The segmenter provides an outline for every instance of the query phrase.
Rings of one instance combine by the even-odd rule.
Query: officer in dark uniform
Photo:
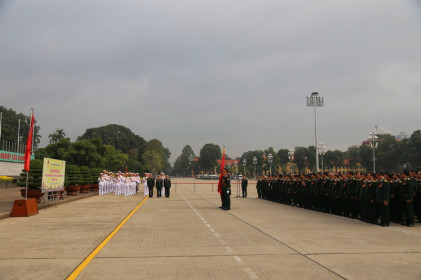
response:
[[[231,192],[231,181],[229,172],[224,168],[222,172],[223,178],[222,176],[221,191],[221,195],[222,205],[220,208],[224,210],[230,210],[231,204],[230,198]]]
[[[379,212],[381,218],[381,222],[380,225],[384,227],[389,226],[390,218],[390,210],[389,206],[390,202],[390,178],[387,174],[381,173],[380,173],[378,178],[378,182],[376,190],[376,202],[378,206],[378,214]]]
[[[163,181],[163,180],[161,176],[159,176],[157,180],[156,178],[156,184],[157,196],[159,199],[162,195]]]
[[[405,171],[404,171],[401,176],[402,181],[401,186],[401,201],[403,205],[403,209],[405,214],[405,225],[409,227],[413,227],[414,225],[413,199],[414,188],[412,179],[409,176],[409,172]]]
[[[167,175],[164,180],[165,196],[165,197],[169,197],[170,196],[171,180],[169,176],[170,175]]]
[[[242,186],[242,197],[247,197],[247,193],[248,181],[245,174],[242,177],[241,188]]]
[[[148,178],[147,179],[147,185],[149,189],[149,197],[153,197],[153,191],[155,184],[155,180],[153,176],[151,175],[153,174],[149,174]]]

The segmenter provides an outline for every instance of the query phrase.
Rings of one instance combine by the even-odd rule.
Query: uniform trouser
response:
[[[368,215],[369,222],[373,224],[377,224],[378,222],[378,207],[376,203],[374,202],[370,202],[369,206]]]
[[[261,198],[262,198],[262,193],[260,188],[257,188],[258,197]]]
[[[154,187],[152,186],[153,187],[149,186],[148,189],[149,187],[149,197],[153,197],[153,191]]]
[[[231,201],[230,200],[230,194],[227,193],[227,190],[223,190],[221,194],[222,203],[222,207],[228,210],[230,210]]]
[[[406,220],[406,224],[413,224],[414,222],[413,202],[411,199],[411,202],[409,203],[406,201],[402,202],[404,203],[404,211]]]
[[[170,188],[169,187],[165,187],[165,197],[169,197],[170,195]]]
[[[391,199],[390,203],[390,207],[391,217],[393,222],[400,223],[402,220],[403,212],[401,203],[398,198],[395,197]]]
[[[162,188],[161,187],[157,187],[157,197],[161,197],[161,190]]]
[[[421,193],[418,192],[416,196],[415,198],[414,196],[414,211],[417,217],[420,221],[421,223]]]
[[[359,210],[360,206],[358,201],[357,198],[352,198],[351,201],[351,216],[354,220],[354,218],[358,218],[359,212]]]
[[[361,205],[360,212],[360,219],[363,221],[368,222],[368,209],[370,202],[368,201],[362,201],[360,207]]]
[[[144,184],[144,196],[150,195],[149,194],[149,188],[146,184],[146,187]]]
[[[243,197],[247,197],[247,187],[242,187],[242,195]]]
[[[381,218],[381,224],[384,225],[389,225],[390,221],[390,210],[389,203],[386,205],[385,206],[383,200],[381,203],[380,201],[380,205],[379,209]]]

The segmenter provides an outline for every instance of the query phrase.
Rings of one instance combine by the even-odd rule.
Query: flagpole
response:
[[[27,200],[28,184],[29,170],[31,154],[31,151],[25,151],[25,162],[24,167],[26,170],[26,187],[25,196],[25,200]],[[32,133],[33,125],[33,121],[32,123],[33,115],[34,113],[32,107],[31,110],[30,125],[28,134],[27,145],[29,144],[30,145],[33,139],[33,132]],[[29,158],[27,154],[27,153],[29,152]],[[29,147],[32,148],[34,147]],[[31,137],[32,139],[30,139]]]
[[[20,119],[18,119],[18,130],[17,145],[17,153],[19,153],[19,149],[20,139],[19,140],[20,136]]]
[[[1,140],[1,133],[2,119],[2,112],[0,112],[0,142]]]

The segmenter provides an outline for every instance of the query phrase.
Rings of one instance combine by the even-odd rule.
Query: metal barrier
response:
[[[192,182],[194,183],[186,182],[175,182],[173,183],[175,186],[175,190],[173,191],[177,192],[177,184],[188,185],[193,185],[193,192],[196,192],[197,190],[196,185],[211,185],[211,192],[215,191],[214,190],[214,184],[218,185],[218,183],[200,183]],[[235,184],[237,193],[236,197],[241,197],[241,180],[236,180],[231,184],[231,188],[235,187],[233,185]],[[257,182],[250,181],[248,182],[249,187],[251,185],[255,185]]]

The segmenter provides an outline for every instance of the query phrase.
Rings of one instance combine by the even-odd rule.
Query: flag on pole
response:
[[[0,112],[0,141],[1,139],[1,133],[2,119],[2,112]]]
[[[31,122],[30,129],[28,133],[28,135],[25,152],[24,159],[24,170],[28,172],[29,172],[30,168],[31,153],[32,147],[32,143],[34,124],[34,112],[32,108],[31,111]]]
[[[221,193],[222,189],[221,190],[222,180],[223,175],[222,172],[223,171],[225,164],[225,147],[224,145],[223,152],[221,160],[221,163],[219,179],[218,186],[218,192]]]

